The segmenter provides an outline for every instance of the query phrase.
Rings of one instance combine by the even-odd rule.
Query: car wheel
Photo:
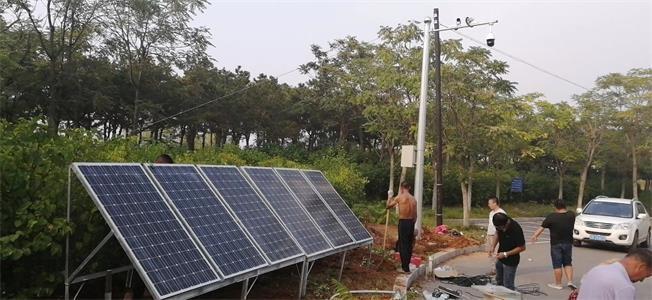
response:
[[[582,245],[582,241],[580,240],[575,240],[574,238],[573,243],[573,245],[577,247],[581,247]]]
[[[642,245],[642,247],[646,248],[650,247],[650,237],[652,233],[652,229],[648,229],[648,233],[646,239]]]
[[[639,243],[638,240],[638,230],[634,235],[632,243],[629,248],[629,250],[633,250],[637,248]]]

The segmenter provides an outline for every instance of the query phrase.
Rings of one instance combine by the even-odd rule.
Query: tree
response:
[[[632,69],[625,75],[614,73],[603,76],[597,79],[597,85],[600,93],[609,98],[616,104],[618,110],[615,114],[615,122],[622,130],[626,139],[626,143],[629,148],[632,165],[631,169],[632,187],[632,194],[634,198],[638,198],[638,184],[637,186],[639,164],[638,159],[642,151],[645,151],[645,143],[652,130],[652,69]]]
[[[67,98],[65,85],[70,81],[70,76],[75,74],[74,63],[94,36],[93,28],[98,11],[104,1],[58,0],[47,0],[44,4],[40,1],[18,0],[10,3],[25,13],[28,21],[36,35],[37,43],[41,52],[45,55],[48,63],[46,81],[42,88],[47,91],[47,103],[45,103],[48,127],[48,133],[52,136],[57,134],[61,119],[62,109],[68,107],[64,102]]]
[[[442,100],[446,107],[445,124],[449,124],[445,130],[447,153],[455,160],[451,163],[457,171],[462,195],[463,213],[463,226],[469,226],[469,222],[474,178],[477,172],[477,165],[480,158],[487,155],[486,145],[490,142],[488,138],[491,128],[498,125],[500,117],[500,111],[496,110],[496,104],[508,98],[514,90],[514,84],[500,77],[507,72],[507,63],[492,59],[489,51],[482,48],[472,47],[465,52],[459,41],[450,41],[445,43],[442,52],[444,56],[442,67]]]
[[[198,52],[205,53],[206,47],[211,44],[207,40],[208,30],[202,27],[196,28],[189,25],[193,16],[204,9],[207,4],[207,0],[109,0],[104,7],[103,34],[106,54],[125,67],[133,93],[133,116],[131,124],[132,133],[138,131],[144,120],[139,112],[142,84],[144,70],[157,63],[169,65],[174,65],[183,69],[185,63]]]
[[[577,207],[582,207],[585,189],[588,177],[589,171],[592,167],[605,133],[611,124],[610,124],[613,119],[614,107],[610,99],[601,95],[593,90],[575,97],[575,99],[578,104],[578,124],[580,136],[576,138],[576,143],[580,145],[583,149],[582,158],[583,162],[583,166],[581,170],[579,188],[577,202]]]
[[[567,103],[563,102],[555,104],[543,100],[536,103],[538,111],[538,123],[543,137],[538,141],[539,146],[543,149],[547,156],[551,158],[553,165],[558,177],[558,199],[563,199],[564,193],[564,179],[568,169],[571,165],[580,159],[581,153],[574,140],[574,136],[578,130],[575,118],[575,109]]]

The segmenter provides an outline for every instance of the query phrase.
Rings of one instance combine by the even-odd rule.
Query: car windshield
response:
[[[593,201],[584,209],[583,214],[592,215],[596,215],[616,217],[627,218],[631,218],[633,214],[632,206],[630,204],[622,203],[607,202],[597,201]]]

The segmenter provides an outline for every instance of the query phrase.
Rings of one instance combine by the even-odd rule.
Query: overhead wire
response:
[[[527,61],[495,47],[489,47],[485,45],[485,43],[467,35],[460,32],[454,29],[453,32],[484,47],[508,57],[514,60],[524,64],[533,68],[541,72],[556,78],[570,84],[580,88],[587,91],[590,91],[590,89],[580,84],[566,78],[562,76],[547,70],[534,64]],[[441,26],[448,28],[450,27],[440,23]]]
[[[137,131],[130,135],[142,133],[145,130],[150,128],[155,125],[169,120],[175,118],[179,116],[203,107],[213,103],[236,95],[244,92],[258,84],[258,82],[250,82],[243,87],[227,94],[202,103],[181,111],[153,122],[147,125],[142,127]],[[274,77],[278,79],[293,73],[300,70],[300,67],[295,67],[295,68],[279,74]],[[374,39],[365,43],[372,43],[382,38],[379,36]],[[324,53],[329,53],[336,49],[335,47],[331,47]]]

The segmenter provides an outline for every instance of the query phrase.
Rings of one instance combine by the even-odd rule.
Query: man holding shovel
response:
[[[391,189],[388,194],[386,209],[390,209],[398,205],[399,222],[398,225],[398,243],[402,267],[403,272],[410,272],[409,266],[411,258],[414,239],[414,235],[415,223],[417,215],[417,204],[415,199],[410,192],[411,188],[410,184],[406,182],[402,182],[400,185],[399,193],[396,197],[392,197],[393,195]]]

